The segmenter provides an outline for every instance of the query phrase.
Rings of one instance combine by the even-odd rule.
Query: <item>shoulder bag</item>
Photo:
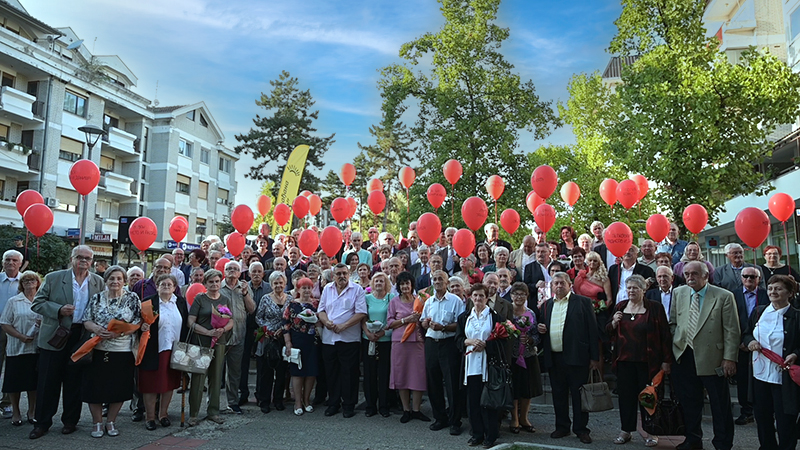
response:
[[[514,401],[512,389],[512,379],[510,367],[506,359],[504,350],[497,340],[494,341],[498,348],[498,352],[500,356],[499,360],[490,358],[487,364],[487,380],[484,385],[480,401],[481,407],[496,410],[512,410]]]
[[[673,398],[673,391],[670,385],[669,397],[665,398],[653,391],[659,390],[662,394],[666,386],[660,386],[663,375],[663,371],[654,377],[652,384],[644,389],[640,395],[640,401],[646,409],[649,414],[644,414],[642,418],[642,429],[649,434],[659,436],[677,436],[685,434],[685,428],[683,412],[679,402]],[[655,399],[654,407],[650,404],[646,404],[647,400]]]
[[[599,412],[613,409],[613,403],[610,390],[607,383],[603,381],[599,370],[595,369],[590,371],[589,379],[587,383],[581,386],[580,391],[582,412]]]
[[[170,360],[170,367],[175,370],[192,373],[206,374],[209,367],[213,359],[214,351],[212,348],[206,348],[201,345],[188,343],[195,331],[192,327],[187,338],[187,342],[174,342]]]

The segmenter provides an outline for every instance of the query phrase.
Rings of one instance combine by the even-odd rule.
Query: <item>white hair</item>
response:
[[[735,250],[743,250],[743,248],[740,244],[736,243],[730,243],[725,246],[724,251],[727,255],[730,251]]]

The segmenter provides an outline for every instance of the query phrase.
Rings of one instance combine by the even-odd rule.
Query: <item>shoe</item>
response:
[[[21,420],[12,420],[11,422],[12,426],[21,426],[23,425],[23,421]]]
[[[450,425],[446,422],[444,422],[437,420],[428,427],[432,431],[438,431],[442,429],[446,428]],[[412,416],[413,418],[413,414],[412,412]]]
[[[471,447],[475,447],[480,446],[483,442],[483,438],[472,437],[468,440],[467,444]]]
[[[406,423],[410,421],[411,419],[411,412],[409,411],[404,411],[402,416],[400,420],[401,423]]]
[[[379,412],[382,417],[387,418],[391,416],[391,414],[390,410],[386,409],[380,409]]]
[[[648,447],[654,447],[658,445],[658,438],[653,436],[651,436],[645,439],[645,446]]]
[[[151,421],[149,419],[146,423],[145,428],[149,431],[153,431],[157,429],[157,426],[155,421]]]
[[[623,431],[612,442],[619,445],[624,444],[630,441],[631,439],[631,433]]]
[[[589,433],[580,433],[582,434],[578,434],[578,436],[579,440],[583,443],[588,444],[592,443],[592,440]]]
[[[421,421],[425,422],[429,422],[432,420],[431,419],[420,411],[412,411],[411,415],[412,419],[420,420]]]
[[[294,413],[296,416],[300,416],[303,415],[304,411],[302,408],[296,408],[295,410],[294,408]]]
[[[521,427],[519,426],[509,426],[509,431],[513,434],[519,434],[521,430]]]
[[[365,416],[368,417],[372,417],[376,415],[377,415],[377,410],[373,409],[367,409],[365,413]]]
[[[198,418],[196,417],[190,417],[186,423],[187,425],[187,427],[192,427],[196,426],[199,422]]]
[[[330,406],[325,410],[324,415],[327,416],[332,416],[338,413],[339,411],[339,407],[334,406]]]
[[[43,428],[35,427],[29,434],[29,439],[33,440],[37,439],[41,437],[47,433],[47,430]]]
[[[701,442],[697,444],[692,444],[688,442],[685,441],[677,446],[676,445],[676,450],[703,450],[702,442]]]
[[[308,405],[304,407],[305,411],[305,412],[309,413],[313,413],[314,411],[314,407],[312,405]]]
[[[30,424],[35,425],[37,422],[35,418],[27,417],[27,422]]]
[[[144,413],[143,411],[135,410],[132,416],[132,421],[135,422],[140,422],[144,420]]]
[[[267,414],[272,411],[269,405],[264,405],[260,407],[262,413]]]
[[[343,417],[346,418],[351,418],[355,416],[355,411],[351,409],[345,409],[343,412]]]
[[[211,415],[207,417],[207,419],[215,423],[219,424],[223,424],[225,423],[225,419],[218,415]]]
[[[753,423],[754,421],[754,416],[752,415],[748,415],[742,414],[735,420],[735,424],[738,425],[745,425],[749,423]]]
[[[483,444],[483,448],[488,449],[489,449],[495,446],[496,445],[496,441],[485,441]]]
[[[77,427],[74,425],[64,425],[62,428],[61,433],[65,435],[67,435],[77,431]]]
[[[531,425],[521,425],[520,427],[522,431],[524,431],[530,433],[535,433],[536,431],[536,429]]]
[[[10,419],[13,415],[13,410],[11,406],[7,406],[3,408],[2,417],[5,419]]]
[[[229,410],[238,415],[244,414],[243,413],[243,412],[239,405],[233,405],[231,406],[229,406]]]
[[[451,425],[450,427],[449,434],[453,436],[457,436],[461,434],[462,430],[460,425]]]
[[[282,411],[286,409],[283,403],[282,402],[278,402],[274,404],[274,409],[278,411]]]
[[[550,434],[550,437],[554,439],[562,438],[567,436],[571,433],[567,430],[559,430],[557,429]]]
[[[109,436],[114,437],[119,436],[120,432],[119,431],[115,426],[115,422],[108,422],[106,425],[106,431]]]
[[[160,419],[160,423],[162,427],[167,427],[171,426],[171,422],[169,418],[168,417],[164,417]]]
[[[243,406],[247,404],[248,402],[248,396],[241,396],[238,401],[238,406]]]
[[[95,438],[99,438],[103,437],[104,434],[103,423],[95,423],[93,426],[93,431],[90,433],[91,437]]]

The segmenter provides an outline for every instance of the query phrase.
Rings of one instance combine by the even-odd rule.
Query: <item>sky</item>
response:
[[[192,104],[204,100],[225,135],[225,144],[232,149],[237,143],[234,135],[248,132],[256,114],[269,114],[254,103],[261,93],[270,91],[269,81],[277,79],[283,69],[298,79],[302,89],[309,89],[320,114],[314,125],[322,137],[335,133],[335,142],[325,156],[326,167],[317,173],[321,178],[358,154],[358,144],[373,144],[368,127],[379,122],[381,101],[377,85],[380,67],[402,62],[397,54],[401,45],[442,27],[443,20],[436,0],[406,0],[400,3],[383,0],[141,0],[122,2],[115,0],[19,0],[32,16],[54,27],[71,27],[94,55],[118,55],[140,80],[132,90],[149,99],[158,99],[160,106]],[[541,99],[555,102],[568,100],[566,86],[572,74],[603,71],[611,56],[605,51],[616,30],[613,23],[621,11],[619,0],[572,0],[566,3],[549,0],[503,0],[498,13],[498,24],[511,30],[501,50],[523,80],[532,80]],[[244,155],[235,167],[239,189],[235,202],[254,206],[262,182],[244,178],[254,160]],[[557,129],[544,141],[536,141],[525,131],[520,138],[522,150],[528,153],[547,143],[562,144],[575,142],[569,127]],[[267,167],[277,171],[277,162]]]

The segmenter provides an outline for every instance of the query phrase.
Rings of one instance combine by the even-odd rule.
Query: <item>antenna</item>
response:
[[[73,50],[77,49],[82,45],[84,41],[82,40],[78,40],[70,44],[66,47],[69,50]]]
[[[160,103],[158,99],[157,100],[158,90],[158,86],[159,82],[157,79],[155,93],[155,97],[153,103],[156,108]]]

